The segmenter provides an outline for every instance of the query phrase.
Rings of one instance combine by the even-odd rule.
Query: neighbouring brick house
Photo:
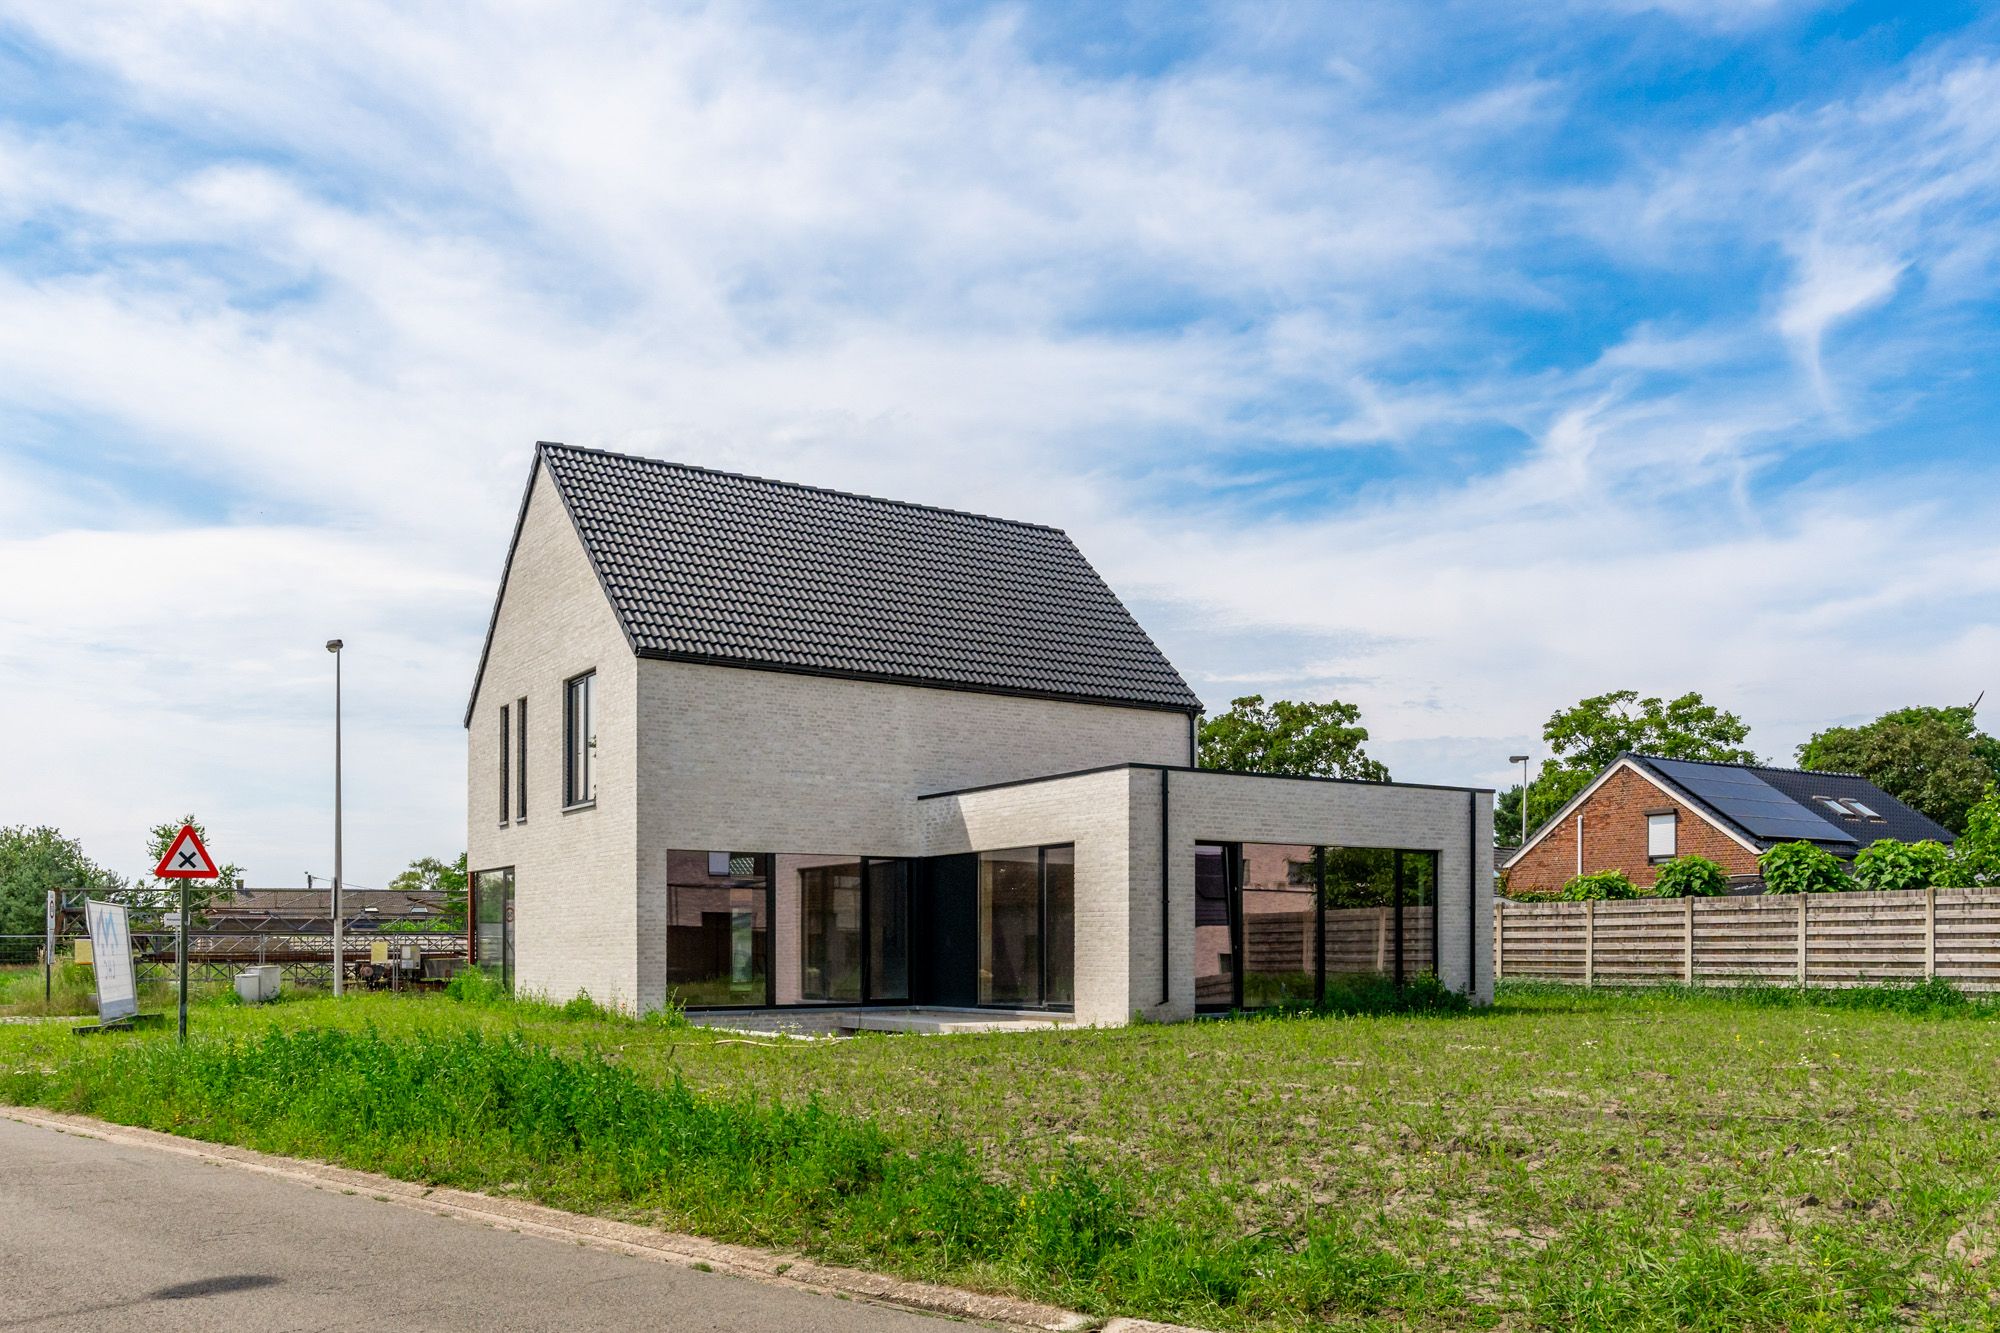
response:
[[[1746,885],[1758,879],[1760,854],[1778,842],[1805,841],[1819,845],[1845,859],[1879,839],[1953,841],[1952,833],[1859,776],[1847,774],[1670,759],[1627,753],[1610,765],[1502,863],[1511,892],[1552,893],[1577,874],[1620,870],[1642,889],[1653,885],[1659,863],[1676,856],[1698,855],[1718,863],[1728,875]]]
[[[1346,972],[1435,973],[1450,987],[1491,998],[1491,791],[1237,774],[1193,768],[1199,699],[1067,537],[1055,528],[547,443],[537,448],[466,715],[474,957],[519,988],[561,999],[580,993],[622,1008],[986,1008],[1110,1023],[1309,998]]]

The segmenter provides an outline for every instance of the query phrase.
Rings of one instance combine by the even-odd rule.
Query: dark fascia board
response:
[[[1203,710],[1176,704],[1100,696],[1043,691],[935,680],[887,673],[876,673],[655,649],[639,649],[636,654],[641,659],[869,682],[961,693],[985,694],[1168,713],[1198,717]]]
[[[1453,785],[1374,781],[1339,777],[1294,775],[1130,761],[1125,761],[1076,770],[921,794],[916,799],[929,800],[1094,775],[1119,770],[1153,771],[1253,778],[1281,781],[1455,792],[1492,795],[1495,789]]]

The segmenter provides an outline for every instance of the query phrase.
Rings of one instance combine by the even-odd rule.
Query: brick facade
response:
[[[1619,869],[1641,888],[1651,887],[1657,872],[1648,857],[1647,814],[1672,809],[1678,816],[1676,854],[1702,856],[1718,863],[1729,876],[1757,874],[1757,855],[1711,822],[1709,818],[1626,763],[1615,771],[1584,801],[1570,810],[1507,871],[1510,891],[1552,893],[1577,874]],[[1579,816],[1582,829],[1581,873],[1577,848]]]

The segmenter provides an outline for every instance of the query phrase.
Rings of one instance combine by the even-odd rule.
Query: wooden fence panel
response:
[[[1549,980],[1583,984],[1640,985],[1679,981],[1837,986],[1916,981],[1933,974],[1969,991],[2000,991],[2000,889],[1981,889],[1559,903],[1495,902],[1495,975],[1500,978]]]

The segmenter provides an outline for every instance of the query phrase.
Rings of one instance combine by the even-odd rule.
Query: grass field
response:
[[[374,996],[198,1010],[196,1058],[153,1036],[77,1040],[62,1025],[0,1027],[0,1096],[537,1198],[568,1206],[1119,1312],[1231,1327],[1779,1328],[2000,1327],[2000,1015],[1944,992],[1645,994],[1509,988],[1493,1011],[1467,1016],[1248,1019],[1120,1030],[788,1043],[520,1005]]]

